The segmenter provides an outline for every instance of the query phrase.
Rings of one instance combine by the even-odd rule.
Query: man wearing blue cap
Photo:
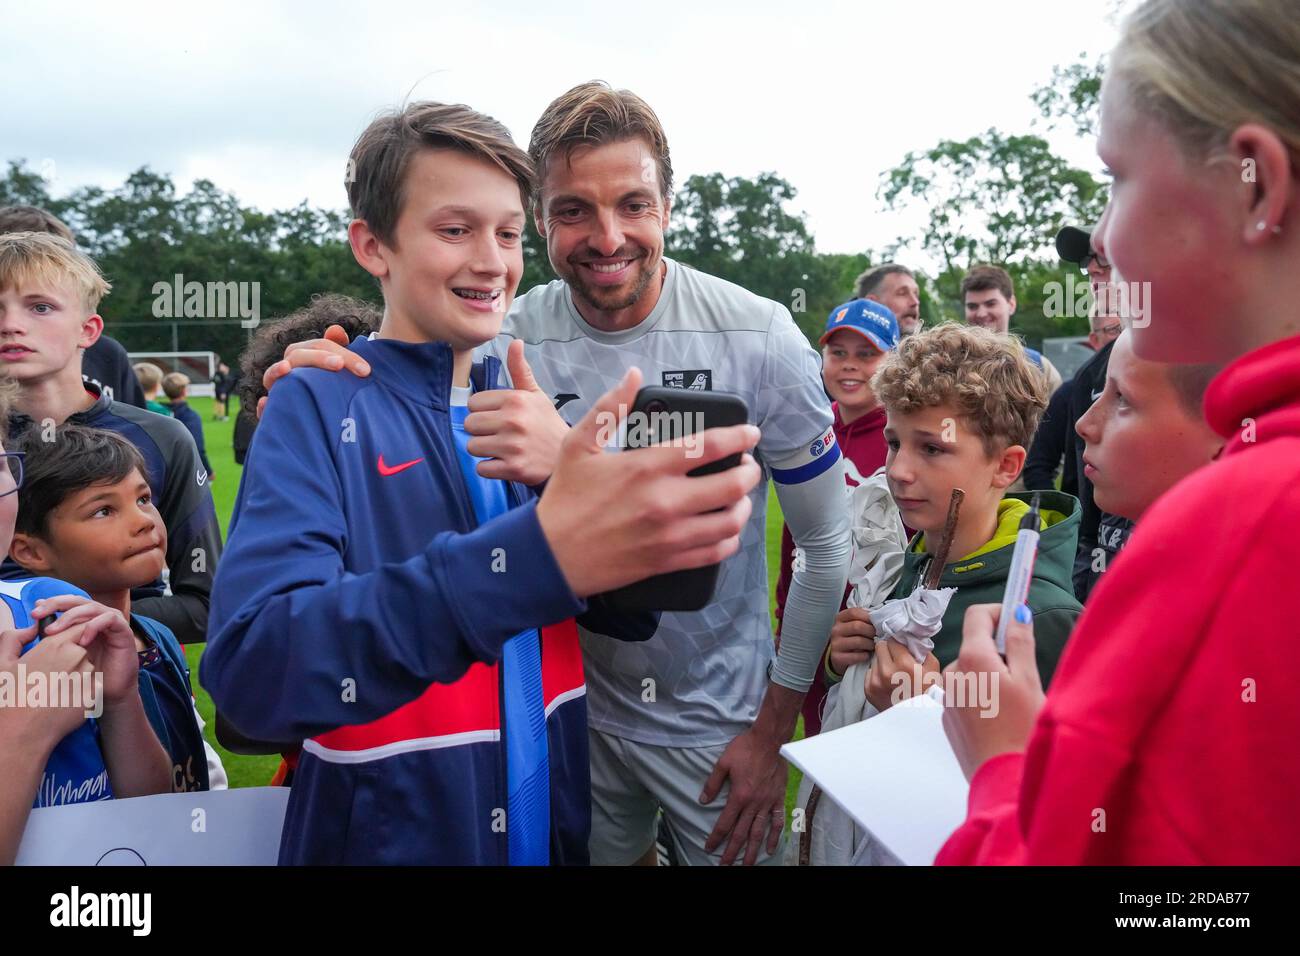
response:
[[[832,401],[834,435],[842,453],[857,469],[862,476],[868,476],[884,465],[888,451],[883,432],[887,415],[871,390],[870,381],[887,352],[898,347],[901,331],[894,314],[887,306],[872,300],[858,299],[832,309],[821,339],[823,384]],[[780,577],[777,586],[777,639],[794,565],[794,543],[789,529],[783,527]],[[819,733],[821,706],[827,691],[824,674],[819,670],[813,684],[802,705],[805,737]]]

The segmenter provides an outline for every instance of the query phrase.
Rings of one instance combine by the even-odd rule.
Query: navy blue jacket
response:
[[[201,462],[211,478],[213,472],[206,451],[201,417],[185,400],[168,403],[174,418],[185,426],[193,438],[195,442]]]
[[[460,469],[449,416],[452,352],[447,345],[361,339],[351,347],[373,367],[369,378],[312,369],[298,370],[275,387],[250,450],[214,591],[209,643],[201,663],[201,680],[224,715],[243,735],[266,740],[303,740],[281,843],[281,863],[431,864],[507,863],[505,816],[507,801],[499,661],[505,640],[528,628],[540,628],[551,776],[551,858],[554,863],[585,863],[590,820],[585,688],[574,616],[588,609],[568,588],[539,526],[531,490],[510,484],[511,511],[478,527]],[[603,623],[589,613],[583,624],[624,639],[648,639],[657,623],[652,617]],[[477,390],[496,387],[500,363],[490,357],[472,373]]]

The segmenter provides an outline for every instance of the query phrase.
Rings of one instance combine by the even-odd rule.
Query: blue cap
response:
[[[824,345],[830,336],[842,329],[850,329],[864,336],[883,354],[899,346],[900,332],[897,320],[891,309],[873,300],[857,299],[831,310],[825,330],[818,343]]]

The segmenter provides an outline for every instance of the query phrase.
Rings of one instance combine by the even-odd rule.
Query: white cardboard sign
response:
[[[969,786],[948,741],[942,725],[943,705],[928,693],[906,700],[867,720],[783,746],[780,753],[817,784],[825,794],[907,865],[930,865],[946,840],[965,821]]]
[[[263,865],[276,865],[289,787],[260,787],[115,799],[32,810],[15,860],[17,865],[96,866],[131,865]]]

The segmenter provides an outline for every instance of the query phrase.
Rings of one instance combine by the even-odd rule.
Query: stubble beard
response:
[[[617,312],[634,306],[646,292],[658,272],[658,260],[652,268],[649,256],[644,256],[636,260],[636,272],[631,289],[625,292],[618,288],[604,288],[588,283],[582,272],[583,266],[576,263],[569,263],[571,275],[565,277],[570,286],[582,300],[594,309],[604,312]]]

